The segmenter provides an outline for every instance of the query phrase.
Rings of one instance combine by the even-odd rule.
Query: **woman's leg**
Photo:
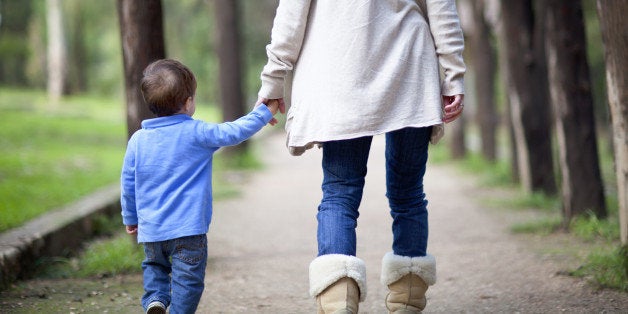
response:
[[[431,127],[425,128],[407,128],[391,132],[386,134],[386,151],[387,195],[393,219],[393,251],[385,255],[382,262],[381,282],[389,288],[389,292],[386,298],[386,306],[389,312],[419,313],[426,307],[426,299],[425,294],[429,286],[434,284],[436,279],[435,258],[426,254],[428,234],[428,222],[427,203],[423,189],[423,177],[425,173],[428,154],[428,145],[431,132]]]
[[[318,244],[318,255],[337,254],[356,256],[356,236],[355,229],[357,225],[358,209],[361,201],[367,168],[367,163],[372,137],[363,137],[355,139],[327,142],[323,143],[323,156],[322,165],[324,177],[322,185],[323,197],[318,209],[318,228],[317,232]]]
[[[428,236],[428,220],[427,203],[423,189],[423,177],[425,173],[428,156],[428,146],[432,127],[424,128],[406,128],[386,133],[386,173],[387,195],[393,221],[392,229],[393,233],[393,251],[395,255],[415,257],[426,255],[426,251]]]

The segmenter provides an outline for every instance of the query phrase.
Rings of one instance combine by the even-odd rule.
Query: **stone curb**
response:
[[[111,216],[120,214],[120,186],[116,184],[101,189],[73,203],[56,210],[51,211],[35,219],[20,227],[12,229],[0,235],[0,290],[7,288],[16,280],[26,278],[31,274],[38,259],[48,256],[67,256],[84,242],[94,235],[94,221],[97,216],[102,215]]]

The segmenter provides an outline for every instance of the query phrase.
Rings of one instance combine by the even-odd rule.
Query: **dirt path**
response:
[[[428,313],[628,313],[628,294],[607,290],[596,290],[582,280],[556,274],[570,267],[577,266],[569,256],[554,253],[554,247],[573,245],[567,239],[563,244],[560,236],[551,239],[512,235],[507,231],[511,222],[521,218],[525,213],[506,213],[481,206],[481,199],[504,193],[485,188],[447,167],[430,165],[425,181],[430,213],[430,237],[428,250],[437,259],[438,281],[428,292]],[[244,180],[241,197],[215,203],[214,218],[209,234],[209,259],[205,290],[198,313],[316,313],[315,303],[308,295],[308,266],[316,253],[316,208],[321,196],[320,150],[315,149],[300,157],[289,157],[284,147],[282,134],[268,136],[259,143],[267,167]],[[20,283],[21,291],[0,293],[0,313],[140,313],[139,298],[142,292],[140,274],[99,279],[33,280]],[[390,250],[391,234],[384,184],[383,139],[377,136],[373,144],[358,229],[358,256],[366,261],[368,291],[366,301],[360,304],[360,313],[386,313],[383,301],[387,291],[379,282],[382,255]]]
[[[315,313],[315,304],[308,294],[308,264],[315,256],[316,207],[321,196],[320,150],[315,149],[300,157],[291,157],[285,151],[282,135],[274,135],[265,142],[262,152],[267,168],[255,175],[245,187],[241,198],[217,203],[209,236],[209,263],[205,292],[198,312],[205,313]],[[428,306],[425,312],[454,313],[545,313],[552,312],[611,313],[628,312],[628,294],[605,290],[597,291],[578,279],[556,275],[567,266],[559,260],[549,258],[533,250],[528,242],[508,233],[509,217],[493,213],[479,204],[478,196],[482,191],[470,180],[442,166],[430,166],[425,181],[429,202],[431,231],[428,250],[437,258],[438,282],[428,291]],[[360,313],[386,313],[383,300],[387,291],[379,282],[381,259],[384,253],[390,250],[391,237],[384,183],[383,138],[376,136],[371,152],[364,198],[361,206],[358,227],[358,256],[366,261],[368,293],[366,301],[361,304]]]

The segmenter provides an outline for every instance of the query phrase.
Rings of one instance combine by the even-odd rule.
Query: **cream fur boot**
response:
[[[382,267],[381,282],[388,287],[390,291],[386,298],[386,306],[390,313],[419,313],[426,307],[426,299],[425,294],[429,286],[434,284],[436,280],[435,260],[433,256],[429,255],[421,257],[409,257],[396,255],[390,251],[384,257],[382,261]]]
[[[318,313],[323,314],[332,313],[339,314],[343,313],[354,314],[358,313],[358,303],[364,300],[366,296],[366,272],[364,262],[360,259],[353,256],[337,254],[321,255],[312,261],[309,268],[310,286],[310,295],[316,298],[318,307]]]

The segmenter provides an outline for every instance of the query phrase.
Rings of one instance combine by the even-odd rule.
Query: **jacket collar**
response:
[[[176,115],[160,117],[144,120],[142,121],[141,125],[143,129],[149,129],[162,127],[177,124],[185,121],[192,120],[192,117],[185,114],[174,114]]]

